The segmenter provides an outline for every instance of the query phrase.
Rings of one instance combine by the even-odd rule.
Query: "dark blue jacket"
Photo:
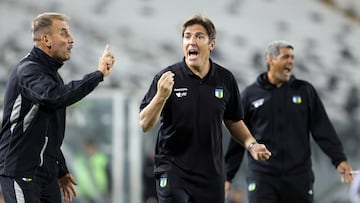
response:
[[[34,47],[30,53],[15,67],[10,75],[5,94],[2,128],[0,135],[0,175],[12,177],[26,177],[30,178],[34,177],[37,167],[42,167],[45,160],[50,159],[58,163],[59,167],[59,171],[58,178],[64,175],[68,172],[63,154],[60,148],[64,139],[66,107],[78,101],[91,92],[103,79],[103,75],[100,71],[96,71],[87,75],[81,80],[71,82],[65,85],[57,70],[64,64],[55,60],[39,49]]]
[[[279,88],[277,88],[269,83],[265,72],[258,77],[256,82],[245,88],[245,90],[241,93],[244,110],[244,121],[255,138],[261,143],[265,144],[272,153],[271,158],[267,161],[255,161],[249,154],[249,168],[251,172],[260,173],[277,176],[284,175],[292,175],[302,173],[307,173],[312,174],[310,135],[331,160],[335,167],[342,161],[346,161],[346,157],[343,151],[342,145],[333,126],[330,121],[323,105],[314,87],[309,83],[303,80],[299,80],[292,76],[289,81]],[[231,140],[225,156],[226,162],[227,180],[231,180],[234,176],[240,165],[244,152],[244,148]]]

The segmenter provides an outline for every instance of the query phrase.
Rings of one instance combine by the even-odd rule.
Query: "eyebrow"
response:
[[[59,30],[61,31],[69,31],[69,29],[64,27]]]
[[[287,57],[285,58],[292,57],[294,58],[294,54],[282,54],[284,55],[280,56],[284,58]]]
[[[197,35],[206,35],[206,33],[202,32],[195,32],[194,34]],[[189,32],[184,32],[184,36],[185,35],[193,34],[192,32],[188,31]]]

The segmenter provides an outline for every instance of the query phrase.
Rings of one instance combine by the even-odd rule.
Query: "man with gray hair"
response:
[[[44,13],[37,16],[32,23],[32,31],[34,46],[30,53],[15,66],[9,77],[5,92],[2,128],[0,132],[0,182],[5,201],[9,203],[21,202],[32,203],[46,202],[50,203],[61,203],[61,188],[65,201],[71,201],[76,194],[74,186],[76,182],[67,168],[61,147],[64,138],[66,111],[66,107],[80,100],[93,91],[104,78],[110,74],[115,58],[107,46],[99,60],[98,68],[85,76],[81,79],[65,84],[58,72],[65,61],[69,60],[74,41],[69,29],[68,19],[65,15],[57,13]]]
[[[347,163],[341,142],[314,87],[307,81],[297,79],[292,73],[294,66],[294,46],[285,41],[272,41],[266,49],[267,72],[261,73],[255,82],[248,86],[241,92],[244,111],[244,121],[257,141],[267,145],[273,154],[267,162],[256,162],[248,155],[250,173],[247,178],[248,188],[248,198],[250,203],[313,203],[313,191],[314,175],[312,170],[310,136],[312,137],[324,152],[329,157],[339,173],[342,181],[348,183],[352,181],[351,166]],[[230,190],[230,182],[235,175],[242,161],[244,150],[242,146],[231,140],[225,156],[227,179],[225,186],[226,193]]]

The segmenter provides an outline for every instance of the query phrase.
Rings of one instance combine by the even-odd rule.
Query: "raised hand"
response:
[[[158,91],[157,93],[159,97],[166,100],[171,94],[174,83],[174,73],[170,72],[172,71],[168,71],[164,73],[163,74],[160,78],[157,85]]]
[[[115,57],[113,53],[109,51],[109,45],[107,44],[102,55],[99,60],[98,69],[98,70],[102,72],[104,76],[105,77],[109,75],[112,69],[113,65],[115,61]]]

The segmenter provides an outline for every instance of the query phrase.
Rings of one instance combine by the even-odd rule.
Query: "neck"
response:
[[[285,83],[281,81],[276,79],[273,75],[268,72],[267,74],[267,78],[268,82],[278,88],[282,86],[282,85]]]
[[[192,66],[188,65],[189,69],[196,75],[201,78],[204,78],[208,73],[210,69],[210,64],[208,60],[206,63],[201,65],[202,66]]]

